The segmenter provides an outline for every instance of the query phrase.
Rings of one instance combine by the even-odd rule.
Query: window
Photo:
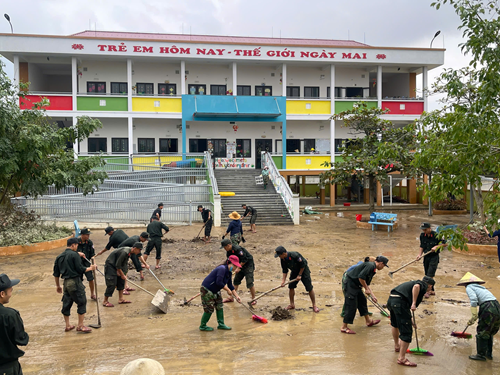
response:
[[[206,85],[202,84],[189,84],[188,87],[189,94],[194,95],[205,95],[206,91]]]
[[[87,82],[87,93],[100,94],[105,94],[106,92],[106,83],[104,82]]]
[[[128,90],[127,89],[127,83],[121,82],[111,82],[111,93],[114,94],[127,94]]]
[[[335,96],[336,98],[340,98],[341,96],[341,87],[335,87]],[[330,87],[327,87],[327,98],[330,98]]]
[[[112,153],[128,153],[128,138],[112,138]]]
[[[138,138],[138,152],[141,153],[154,153],[155,151],[155,139],[153,138]]]
[[[178,139],[176,138],[168,138],[166,139],[161,139],[159,140],[160,144],[160,152],[177,153],[178,151]]]
[[[107,152],[107,138],[88,138],[88,152],[91,153]]]
[[[255,96],[272,96],[272,86],[255,86]]]
[[[237,87],[237,95],[240,96],[250,96],[251,94],[251,86],[247,86],[239,85]]]
[[[301,141],[298,139],[287,139],[286,142],[286,151],[287,153],[298,152],[300,153],[301,149]]]
[[[226,90],[226,85],[210,85],[210,95],[226,95],[227,89]]]
[[[363,88],[357,87],[350,87],[346,88],[346,97],[352,98],[355,97],[363,97]]]
[[[320,96],[320,91],[319,87],[304,87],[304,97],[307,98],[319,98]]]
[[[136,86],[136,90],[138,95],[154,95],[154,92],[153,83],[137,83]]]
[[[249,139],[236,139],[236,158],[241,157],[250,158],[251,156],[251,140]]]
[[[176,95],[176,84],[160,84],[162,83],[158,84],[158,95]]]
[[[189,142],[189,152],[192,153],[199,153],[204,152],[208,150],[207,145],[207,139],[190,139]]]
[[[304,139],[304,153],[314,152],[316,148],[316,143],[315,139]],[[311,150],[314,149],[314,151]]]
[[[300,87],[298,86],[287,86],[286,91],[287,97],[300,97]]]
[[[226,153],[226,139],[213,139],[211,140],[213,147],[213,156],[219,158],[224,158],[227,156]]]

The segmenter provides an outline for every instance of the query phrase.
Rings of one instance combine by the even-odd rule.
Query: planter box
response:
[[[0,247],[0,256],[4,256],[25,254],[45,251],[54,249],[65,246],[68,239],[75,236],[68,236],[68,237],[56,240],[55,240],[27,245],[19,245],[3,247]]]
[[[436,215],[459,215],[466,214],[467,212],[467,210],[441,210],[433,209],[433,214]]]
[[[495,245],[483,245],[471,244],[467,244],[468,248],[468,251],[463,251],[459,249],[455,248],[451,248],[454,252],[466,255],[470,255],[490,257],[497,257],[497,246]]]
[[[369,224],[368,221],[356,221],[356,228],[372,230],[372,224]],[[387,232],[387,226],[383,225],[378,225],[376,230],[379,231],[383,231]],[[393,230],[396,230],[398,227],[398,222],[397,222],[392,226]]]

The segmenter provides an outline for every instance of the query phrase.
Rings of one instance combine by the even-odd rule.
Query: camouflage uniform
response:
[[[242,239],[242,237],[241,233],[237,233],[233,235],[230,238],[231,241],[233,246],[238,245],[239,245]]]
[[[206,288],[202,286],[200,289],[202,304],[205,313],[212,314],[214,311],[214,309],[218,311],[223,309],[223,303],[221,293],[220,291],[216,294],[212,292]]]
[[[489,301],[485,302],[480,305],[478,317],[479,317],[477,329],[477,336],[481,338],[486,340],[490,340],[499,331],[500,327],[500,306],[499,302],[495,300],[496,301]]]

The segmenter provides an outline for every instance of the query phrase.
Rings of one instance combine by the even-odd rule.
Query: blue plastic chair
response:
[[[79,227],[78,222],[77,220],[74,220],[75,233],[75,237],[80,237],[81,231]]]

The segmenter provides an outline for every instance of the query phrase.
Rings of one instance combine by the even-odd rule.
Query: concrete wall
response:
[[[409,73],[398,73],[389,75],[382,79],[382,97],[400,97],[402,96],[406,97],[410,97],[410,77]]]
[[[111,82],[127,82],[127,65],[126,61],[105,61],[85,60],[78,64],[78,69],[81,73],[78,79],[78,93],[87,93],[87,82],[91,81],[94,82],[106,82],[106,89],[107,93],[111,93]]]
[[[171,64],[147,62],[134,62],[132,68],[133,72],[132,79],[133,87],[138,83],[154,83],[154,94],[158,95],[158,83],[171,83],[176,84],[177,95],[181,94],[181,86],[180,64]],[[180,73],[176,73],[177,70]]]
[[[36,64],[30,63],[28,65],[28,74],[30,83],[29,90],[32,91],[43,91],[47,90],[47,76],[44,75],[41,70]]]

